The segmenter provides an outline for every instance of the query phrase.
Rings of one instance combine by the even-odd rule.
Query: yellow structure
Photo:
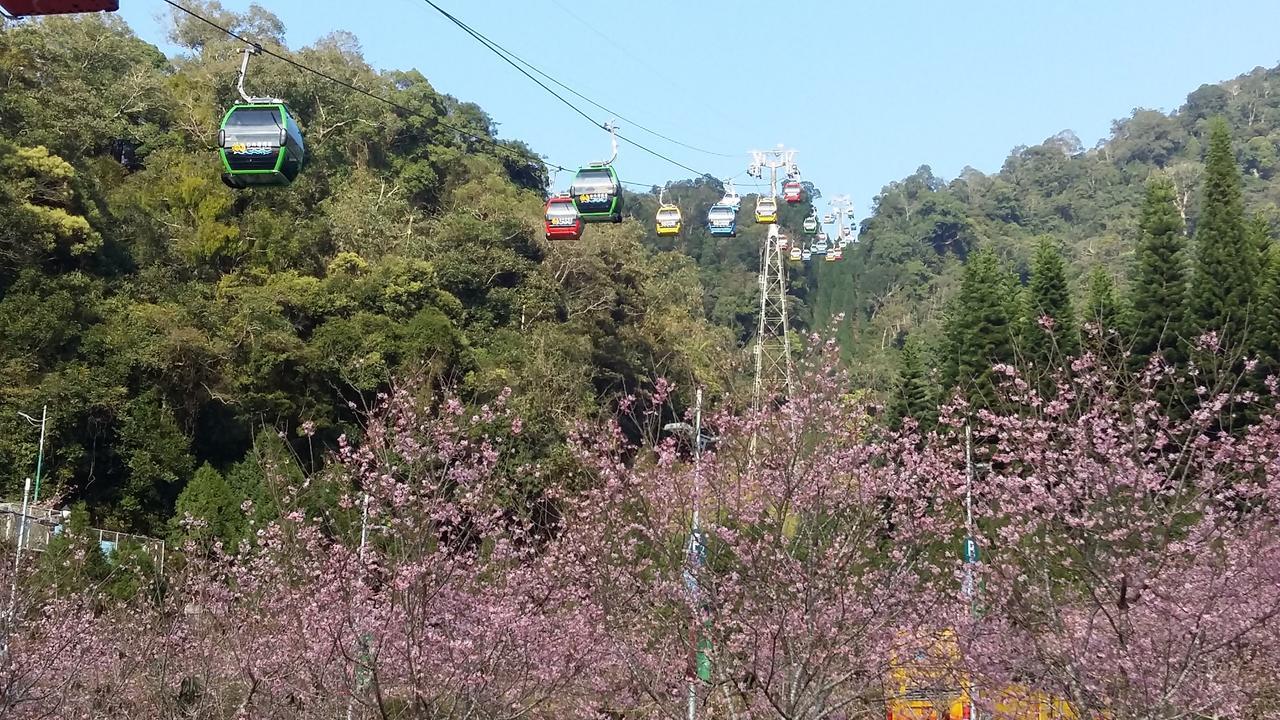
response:
[[[891,660],[887,681],[886,720],[969,720],[973,719],[972,683],[964,671],[958,644],[952,632],[948,630],[940,635],[929,648],[904,661],[895,656]],[[988,720],[1079,720],[1079,716],[1067,701],[1021,685],[1011,685],[994,691],[993,712]]]
[[[682,225],[682,219],[680,210],[678,206],[670,204],[664,204],[659,209],[657,213],[655,222],[656,226],[656,231],[659,236],[666,236],[677,235],[681,231]]]
[[[778,209],[776,197],[761,197],[757,202],[755,213],[755,219],[757,223],[764,224],[776,223],[778,218]]]

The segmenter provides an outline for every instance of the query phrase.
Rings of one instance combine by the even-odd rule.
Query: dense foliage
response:
[[[204,24],[175,17],[171,37],[184,53],[168,59],[112,17],[43,20],[0,29],[0,436],[4,487],[12,497],[36,454],[37,435],[17,413],[50,407],[44,502],[75,507],[40,554],[0,569],[12,595],[0,655],[0,715],[19,717],[679,718],[692,698],[710,716],[836,720],[882,717],[906,693],[975,694],[978,708],[997,717],[1028,696],[1072,708],[1072,717],[1129,720],[1272,716],[1280,710],[1280,396],[1280,252],[1271,241],[1280,72],[1259,70],[1224,87],[1204,86],[1173,116],[1138,110],[1091,152],[1068,132],[1014,153],[1000,173],[941,182],[926,168],[884,190],[845,262],[790,265],[796,335],[835,322],[838,342],[797,343],[798,389],[786,402],[744,411],[741,360],[756,323],[760,225],[741,221],[738,239],[711,238],[700,221],[725,188],[708,176],[629,196],[626,223],[592,227],[579,243],[547,244],[539,224],[549,171],[523,144],[499,138],[479,107],[436,93],[418,72],[371,70],[353,38],[339,32],[297,52],[283,48],[281,22],[259,8],[238,16],[206,2],[202,12],[312,66],[415,111],[406,114],[281,63],[259,63],[253,81],[285,98],[303,121],[312,162],[291,188],[233,194],[208,150],[221,111],[234,99],[235,44]],[[707,453],[697,457],[671,428],[699,386],[708,390]],[[686,231],[660,239],[651,222],[660,198],[682,206]],[[104,555],[94,526],[165,536],[167,550],[126,538]],[[820,192],[808,185],[806,202],[782,208],[780,224],[795,239]]]
[[[1219,85],[1206,85],[1189,94],[1183,107],[1170,114],[1140,108],[1114,123],[1110,135],[1089,150],[1068,130],[1035,145],[1016,147],[997,173],[987,174],[968,167],[951,181],[937,177],[927,165],[905,179],[886,184],[861,228],[860,241],[840,270],[848,279],[818,285],[811,306],[835,307],[849,318],[840,338],[859,382],[883,391],[893,385],[899,349],[906,334],[924,335],[935,352],[951,299],[962,294],[961,267],[974,249],[988,249],[1025,282],[1041,237],[1050,236],[1062,250],[1066,276],[1077,309],[1087,292],[1087,277],[1098,266],[1113,276],[1120,297],[1131,296],[1139,313],[1183,309],[1168,297],[1180,294],[1178,276],[1196,283],[1191,261],[1206,252],[1205,262],[1222,254],[1224,271],[1249,274],[1248,252],[1237,247],[1208,250],[1210,234],[1234,244],[1245,226],[1254,245],[1277,220],[1280,189],[1276,182],[1280,142],[1280,68],[1258,69]],[[1134,331],[1147,349],[1159,333],[1193,334],[1192,329],[1164,326],[1149,313]],[[1210,292],[1236,293],[1229,302],[1241,302],[1248,280],[1232,281],[1210,289],[1204,281],[1184,289],[1191,297]],[[1158,218],[1143,210],[1144,185],[1150,180],[1161,184],[1157,200],[1171,208],[1178,228],[1163,208]],[[1244,251],[1246,262],[1232,265],[1225,257]],[[1226,225],[1208,207],[1223,207]],[[1152,272],[1162,273],[1164,282],[1151,286]],[[1197,235],[1206,242],[1194,246],[1187,240]],[[1235,167],[1235,180],[1226,175],[1228,163]],[[1182,256],[1183,268],[1175,267],[1174,256]],[[1212,131],[1214,117],[1226,124]],[[1253,314],[1250,323],[1268,322]],[[1241,321],[1242,305],[1233,315]],[[1173,237],[1185,227],[1186,237]]]
[[[733,391],[737,359],[729,331],[712,326],[706,316],[732,324],[748,303],[703,292],[696,265],[684,254],[645,247],[640,225],[594,226],[581,243],[550,245],[542,239],[540,219],[547,169],[525,146],[495,137],[492,122],[477,106],[437,93],[417,71],[376,72],[364,62],[355,38],[338,32],[291,54],[299,61],[416,111],[411,116],[267,57],[255,62],[250,84],[284,98],[304,125],[310,154],[307,169],[292,187],[236,193],[222,186],[212,145],[222,111],[234,100],[238,43],[186,16],[174,17],[172,39],[185,53],[168,59],[111,16],[26,21],[0,31],[0,346],[0,465],[5,496],[20,495],[22,478],[33,474],[38,436],[15,414],[50,407],[42,502],[87,502],[97,526],[158,534],[175,527],[175,510],[219,504],[220,512],[238,512],[239,499],[262,492],[258,458],[265,452],[314,468],[341,433],[359,431],[353,419],[399,373],[458,385],[468,402],[483,403],[506,385],[517,389],[526,428],[518,443],[529,459],[561,455],[567,419],[609,416],[615,399],[663,376],[705,385],[716,395]],[[238,16],[207,2],[201,12],[284,53],[282,23],[260,8]]]

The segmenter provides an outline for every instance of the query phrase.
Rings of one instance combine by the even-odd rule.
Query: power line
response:
[[[490,137],[483,136],[428,115],[390,99],[371,92],[323,71],[309,66],[265,47],[251,39],[213,21],[173,0],[162,1],[178,10],[239,41],[252,46],[269,56],[282,61],[298,69],[312,74],[409,115],[438,124],[461,135],[506,153],[510,158],[521,161],[536,161],[542,163],[552,170],[573,173],[574,169],[531,154],[524,154]],[[655,187],[662,187],[664,183],[644,183],[620,180],[620,184],[650,190]],[[661,155],[638,145],[636,146],[661,157]],[[635,145],[634,141],[618,136],[623,140]],[[679,165],[695,173],[703,174],[685,166]],[[678,165],[675,161],[663,157],[668,161]]]
[[[541,162],[549,168],[560,171],[567,171],[571,169],[542,158],[521,153],[493,138],[480,135],[449,123],[437,117],[432,117],[392,100],[376,94],[320,70],[313,68],[274,51],[236,32],[231,30],[172,0],[162,0],[168,5],[214,28],[228,36],[252,46],[263,53],[286,63],[300,70],[310,73],[357,93],[387,105],[406,114],[438,124],[463,136],[505,152],[513,159],[524,161],[534,161]]]
[[[534,76],[521,65],[526,66],[571,93],[589,103],[624,120],[624,117],[587,98],[568,86],[543,72],[477,31],[441,7],[432,0],[422,0],[428,5],[457,26],[518,71],[595,126],[608,129],[603,123],[599,123],[587,113]],[[655,157],[700,176],[712,175],[686,165],[618,133],[614,133],[617,138]],[[627,120],[641,129],[658,135],[640,124]],[[685,144],[659,135],[678,144]]]
[[[593,106],[645,132],[672,143],[700,153],[722,157],[737,157],[737,154],[728,154],[704,149],[667,136],[598,103],[482,34],[442,8],[432,0],[423,0],[431,7],[497,54],[514,67],[580,114],[587,115],[515,64],[517,62],[564,90]],[[593,124],[597,124],[593,119],[587,116]]]
[[[681,82],[684,78],[677,74],[673,78],[669,70],[660,70],[644,60],[642,56],[637,54],[632,47],[614,39],[578,15],[558,0],[550,0],[556,7],[600,38],[610,47],[620,54],[629,58],[656,76],[662,78],[665,83],[680,83],[686,91],[690,87]],[[710,102],[704,109],[712,112],[728,124],[732,124],[733,120],[723,113],[718,104]],[[738,157],[738,154],[714,152],[686,145],[677,141],[671,141],[697,151],[722,157]],[[642,127],[632,121],[627,121]]]

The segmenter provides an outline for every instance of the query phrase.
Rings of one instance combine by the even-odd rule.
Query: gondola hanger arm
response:
[[[238,79],[237,84],[237,89],[243,101],[247,104],[251,104],[267,102],[276,102],[275,98],[262,98],[251,96],[245,90],[244,85],[247,74],[250,56],[262,53],[262,48],[260,44],[256,43],[251,43],[242,49],[243,57]]]
[[[608,167],[616,160],[618,153],[618,144],[616,131],[617,127],[614,120],[602,124],[601,127],[611,134],[611,147],[612,153],[610,158],[606,161],[593,164],[598,167]]]

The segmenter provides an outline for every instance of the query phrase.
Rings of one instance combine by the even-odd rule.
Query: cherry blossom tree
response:
[[[1280,709],[1280,396],[1273,378],[1259,396],[1227,382],[1202,390],[1190,411],[1166,411],[1164,384],[1183,381],[1154,364],[1131,386],[1086,354],[1051,382],[1024,380],[1013,367],[995,367],[1003,398],[982,411],[951,400],[928,433],[909,421],[891,431],[821,347],[815,349],[791,398],[756,412],[709,411],[704,423],[716,440],[696,460],[679,436],[633,447],[619,424],[574,428],[575,470],[522,465],[512,447],[522,429],[504,394],[473,411],[451,396],[410,382],[382,399],[359,439],[344,442],[327,468],[310,476],[280,472],[274,488],[280,515],[263,521],[238,548],[190,545],[162,585],[128,602],[109,602],[99,586],[51,592],[23,580],[0,660],[0,709],[14,718],[683,718],[692,682],[696,706],[707,717],[817,719],[884,718],[908,683],[946,705],[966,689],[991,717],[1022,718],[1011,699],[1039,698],[1079,717],[1144,720],[1270,716]],[[663,381],[640,405],[651,439],[673,386]],[[979,561],[967,568],[961,550],[970,535],[982,550]],[[1257,419],[1244,430],[1220,422],[1225,413]]]

